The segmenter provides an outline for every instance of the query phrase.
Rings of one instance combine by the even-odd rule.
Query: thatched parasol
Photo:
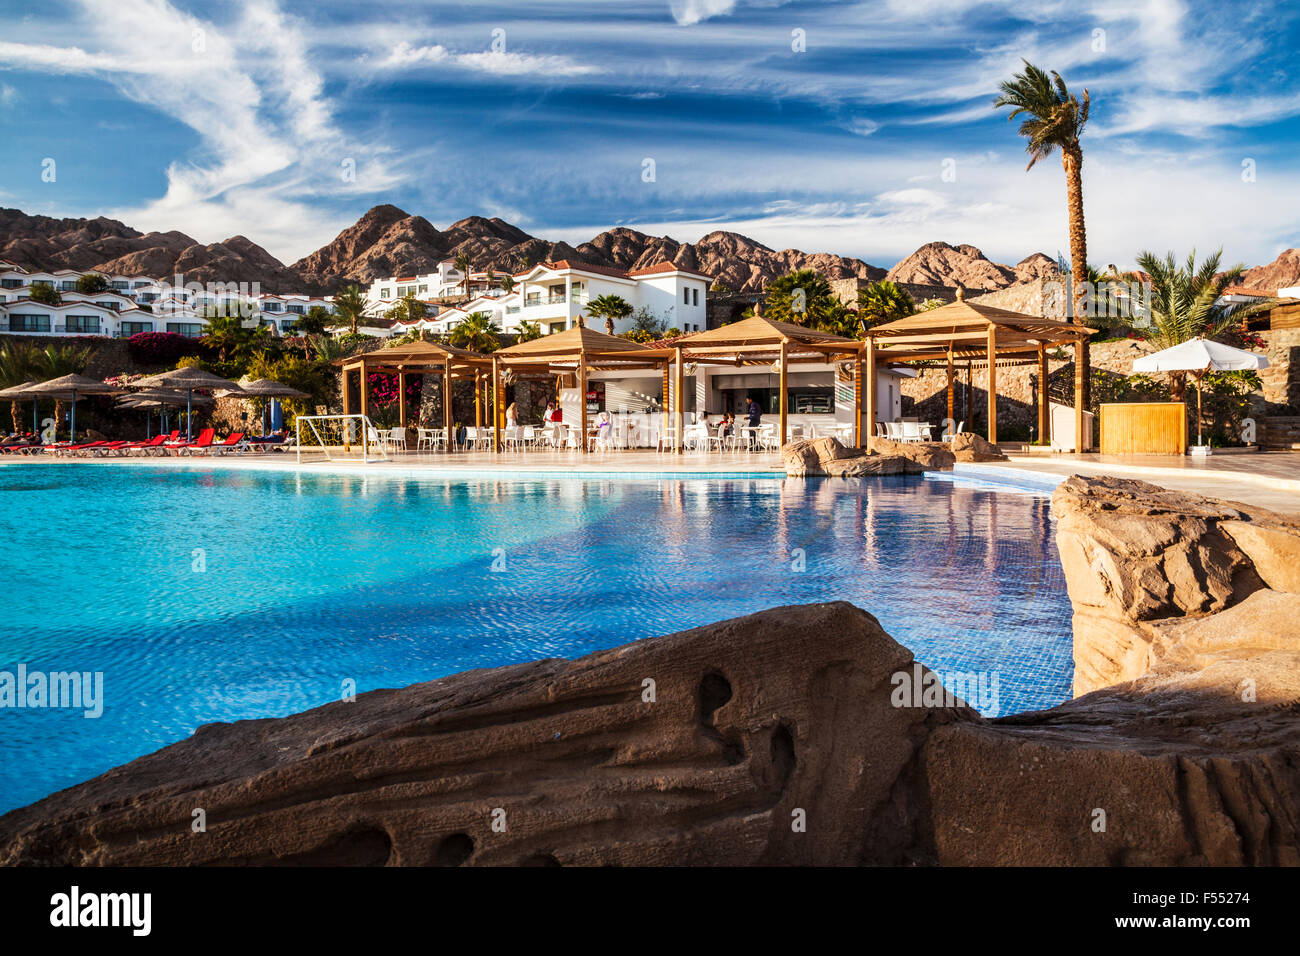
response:
[[[198,368],[187,367],[171,370],[139,380],[132,385],[148,388],[158,387],[182,390],[187,393],[187,440],[192,440],[192,429],[190,425],[190,413],[192,409],[192,397],[194,390],[223,391],[234,394],[242,392],[242,388],[235,383]]]
[[[156,404],[160,413],[160,427],[164,427],[163,416],[166,406],[178,406],[192,404],[203,406],[214,404],[216,399],[204,395],[189,396],[184,392],[176,390],[158,389],[151,389],[122,396],[117,403],[119,408],[151,410]]]
[[[239,392],[235,395],[242,398],[303,398],[310,397],[307,393],[284,384],[267,379],[260,379],[239,386]],[[266,414],[268,406],[263,406],[263,435],[267,429]]]
[[[26,394],[51,397],[57,400],[66,400],[71,402],[70,432],[75,441],[75,420],[76,402],[79,395],[112,394],[122,391],[118,387],[109,385],[105,382],[77,374],[71,374],[27,387]]]
[[[38,420],[38,396],[31,393],[30,388],[38,383],[30,379],[22,383],[0,390],[0,399],[7,399],[13,401],[31,400],[33,407],[33,434],[39,433]]]

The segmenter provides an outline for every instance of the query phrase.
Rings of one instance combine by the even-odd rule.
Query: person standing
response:
[[[762,412],[761,408],[752,396],[747,396],[747,424],[753,430],[746,432],[748,439],[747,443],[751,451],[755,445],[757,440],[757,428],[761,425]]]

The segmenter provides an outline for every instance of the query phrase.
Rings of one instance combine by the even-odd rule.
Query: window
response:
[[[419,287],[419,293],[422,294],[427,293],[428,289],[428,285],[422,284]]]
[[[694,306],[699,306],[699,288],[694,288],[696,289],[692,289],[692,297]]]
[[[65,281],[60,282],[60,291],[75,291],[76,287],[75,281]]]
[[[385,288],[380,289],[380,299],[386,300],[391,298],[391,289]]]
[[[303,305],[299,304],[290,304],[285,308],[288,312],[300,315],[305,314],[305,309]]]
[[[68,332],[97,334],[100,330],[100,320],[98,316],[90,315],[66,315],[65,320],[65,330]]]
[[[169,332],[179,334],[186,337],[193,338],[199,337],[202,333],[203,325],[195,323],[186,323],[168,322],[166,329]]]
[[[297,320],[281,320],[280,326],[281,330],[287,332],[293,330]]]
[[[0,279],[0,287],[8,289],[18,288],[23,284],[23,280],[14,278],[7,278],[3,279]]]
[[[153,331],[153,323],[146,321],[121,321],[121,335],[125,337],[141,333]]]
[[[262,312],[278,313],[283,311],[282,304],[278,302],[266,302],[262,304]]]
[[[683,304],[690,305],[690,292],[689,288],[683,288]]]
[[[95,305],[115,312],[120,310],[120,305],[118,302],[110,300],[111,301],[104,301],[96,302]]]
[[[46,314],[10,314],[9,319],[9,331],[14,332],[50,332],[50,316]]]
[[[112,289],[121,291],[129,288],[129,283],[122,280],[112,280],[109,284]]]

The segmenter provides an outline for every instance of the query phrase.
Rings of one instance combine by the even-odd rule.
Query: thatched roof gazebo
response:
[[[788,438],[788,370],[790,365],[804,363],[833,363],[840,360],[851,360],[855,367],[854,444],[860,444],[863,400],[861,359],[864,342],[790,323],[757,315],[725,326],[682,336],[674,341],[677,385],[679,393],[682,387],[684,362],[739,366],[773,365],[780,374],[780,441],[783,446]],[[678,434],[682,428],[678,409]]]
[[[1075,345],[1075,436],[1083,436],[1083,387],[1086,371],[1079,359],[1079,346],[1095,329],[1062,321],[1006,310],[964,300],[959,296],[956,302],[868,329],[865,353],[866,374],[872,386],[868,391],[870,420],[874,421],[876,364],[880,362],[946,362],[948,417],[954,419],[954,363],[960,361],[984,363],[988,369],[988,441],[997,442],[997,369],[1010,365],[1021,365],[1036,359],[1039,367],[1039,435],[1045,439],[1049,430],[1049,400],[1047,392],[1047,349],[1054,346]]]
[[[440,374],[442,381],[442,402],[444,425],[448,434],[447,449],[453,451],[455,444],[451,437],[454,429],[451,398],[453,379],[474,378],[476,385],[476,413],[478,409],[478,388],[492,360],[483,354],[454,346],[429,342],[417,342],[406,345],[379,349],[338,360],[342,377],[343,411],[345,415],[353,414],[348,378],[354,373],[359,375],[360,414],[368,415],[369,395],[368,376],[373,373],[397,374],[399,386],[399,426],[407,427],[406,378],[407,374]]]
[[[510,346],[491,354],[493,394],[497,407],[502,371],[509,370],[518,373],[572,374],[576,376],[580,397],[580,434],[585,437],[587,426],[587,375],[592,370],[608,371],[662,368],[667,382],[669,363],[677,356],[673,349],[652,347],[592,329],[580,324],[572,328]],[[494,416],[494,448],[500,448],[502,417],[499,413]],[[679,390],[677,415],[681,415]],[[680,427],[676,439],[680,443]]]

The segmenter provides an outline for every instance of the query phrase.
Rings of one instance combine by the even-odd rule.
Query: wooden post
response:
[[[864,439],[862,432],[863,394],[863,375],[864,371],[861,350],[854,359],[854,402],[853,425],[853,439],[855,447],[866,447],[869,451],[870,434]]]
[[[452,404],[452,378],[450,360],[448,356],[444,359],[443,382],[443,411],[444,427],[446,431],[446,449],[448,453],[454,452],[455,447],[454,420]]]
[[[1048,390],[1048,377],[1049,373],[1047,356],[1045,344],[1039,344],[1038,349],[1039,400],[1038,419],[1039,441],[1045,443],[1050,443],[1050,398]]]
[[[874,339],[869,337],[866,341],[866,346],[862,354],[865,361],[865,368],[863,386],[865,407],[864,416],[867,422],[868,434],[868,448],[871,439],[874,435],[878,416],[878,392],[876,370],[876,358],[874,346]]]
[[[782,341],[779,354],[780,369],[779,376],[780,399],[779,410],[780,432],[780,446],[784,447],[787,442],[788,426],[788,388],[787,384],[788,360],[788,346],[786,342]]]
[[[351,415],[351,400],[349,384],[350,374],[348,370],[344,368],[341,373],[342,381],[342,399],[343,415]]]
[[[368,376],[366,370],[364,359],[359,371],[360,414],[363,416],[368,416]]]
[[[1088,450],[1085,445],[1084,434],[1084,397],[1086,378],[1086,369],[1084,363],[1084,344],[1086,340],[1084,336],[1078,336],[1074,345],[1075,373],[1075,453],[1082,453]]]
[[[992,444],[997,444],[997,382],[996,359],[996,325],[990,323],[987,338],[988,388],[987,396],[988,418],[987,439]]]
[[[404,431],[407,424],[406,378],[406,375],[404,371],[399,371],[398,377],[399,397],[399,425]]]
[[[493,453],[500,453],[502,436],[499,409],[499,361],[494,355],[492,363],[492,400],[491,404],[493,423]]]
[[[973,410],[973,368],[972,361],[968,358],[966,370],[965,391],[965,414],[964,418],[973,432],[974,429]]]
[[[587,453],[587,435],[588,415],[587,402],[588,370],[586,364],[585,352],[580,351],[578,365],[578,385],[580,404],[580,427],[579,442],[582,453]]]
[[[671,360],[666,360],[662,376],[662,428],[665,436],[670,426],[670,366]]]
[[[476,428],[481,428],[483,424],[482,391],[482,376],[480,372],[476,370],[474,379],[475,385],[474,397],[475,409],[475,418]]]
[[[947,417],[950,428],[955,432],[957,423],[955,417],[955,389],[953,353],[950,347],[947,356]]]
[[[683,405],[684,391],[684,367],[682,351],[679,347],[675,354],[675,361],[673,399],[674,414],[673,418],[675,430],[674,441],[674,452],[680,454],[683,449],[684,413]]]

